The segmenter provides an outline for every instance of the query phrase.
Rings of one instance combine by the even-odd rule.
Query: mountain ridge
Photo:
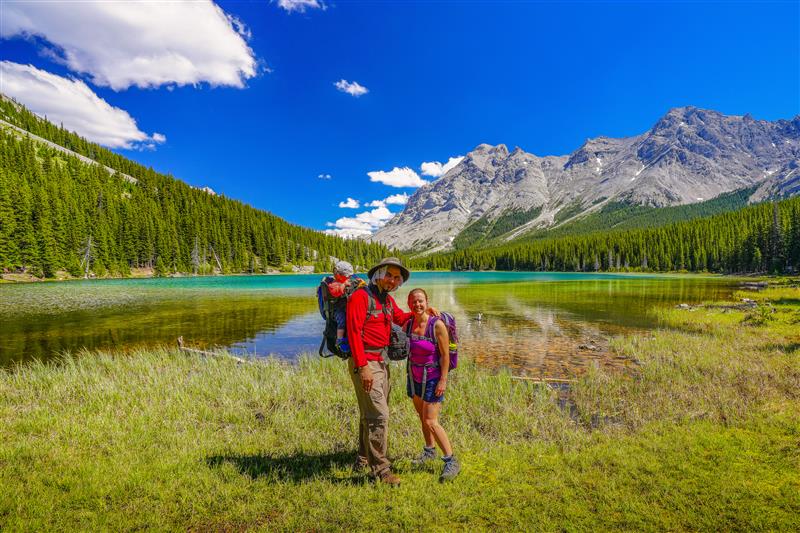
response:
[[[613,201],[643,206],[662,207],[702,202],[733,191],[757,187],[752,202],[797,194],[800,184],[797,168],[800,157],[800,114],[790,120],[757,120],[749,115],[725,115],[716,111],[687,106],[671,109],[643,134],[622,138],[600,136],[587,140],[571,154],[556,156],[536,156],[517,147],[511,153],[505,145],[480,144],[457,165],[436,181],[422,187],[413,194],[405,208],[369,239],[405,250],[432,252],[453,248],[453,242],[464,229],[482,217],[494,220],[509,212],[539,210],[536,217],[508,233],[510,240],[533,230],[555,226],[599,209]]]

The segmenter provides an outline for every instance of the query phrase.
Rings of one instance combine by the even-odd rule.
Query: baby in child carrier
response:
[[[333,316],[337,326],[336,335],[336,346],[343,352],[349,352],[350,348],[346,336],[346,312],[347,296],[364,281],[354,275],[354,268],[348,261],[338,261],[334,267],[333,271],[334,277],[326,279],[329,294],[335,301],[333,308]]]

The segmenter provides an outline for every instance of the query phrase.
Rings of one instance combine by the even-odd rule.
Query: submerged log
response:
[[[226,352],[214,352],[191,348],[185,346],[184,341],[182,336],[179,336],[177,340],[178,347],[180,351],[206,356],[215,357],[225,357],[230,358],[240,363],[247,363],[251,361],[249,361],[230,354]]]
[[[545,377],[539,378],[524,376],[511,376],[511,379],[545,384],[550,383],[573,383],[577,381],[576,379],[558,378]]]

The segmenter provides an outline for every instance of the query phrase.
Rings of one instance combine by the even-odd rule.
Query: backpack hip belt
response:
[[[379,354],[385,359],[387,355],[388,351],[388,347],[386,346],[380,347],[376,347],[364,345],[364,352],[366,353]]]
[[[428,369],[431,368],[440,367],[439,362],[422,364],[416,363],[412,363],[409,358],[407,362],[408,379],[412,388],[412,397],[413,395],[413,390],[414,382],[413,375],[411,369],[412,366],[418,367],[422,367],[423,371],[423,375],[421,391],[421,397],[424,402],[425,393],[427,382]]]

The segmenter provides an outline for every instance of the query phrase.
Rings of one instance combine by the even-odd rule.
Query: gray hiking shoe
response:
[[[460,464],[456,458],[452,456],[451,460],[445,461],[444,467],[439,479],[440,482],[450,481],[454,479],[460,472],[461,468]]]
[[[416,467],[423,466],[432,461],[436,460],[436,449],[424,447],[423,451],[420,455],[415,458],[411,460],[411,464]]]

